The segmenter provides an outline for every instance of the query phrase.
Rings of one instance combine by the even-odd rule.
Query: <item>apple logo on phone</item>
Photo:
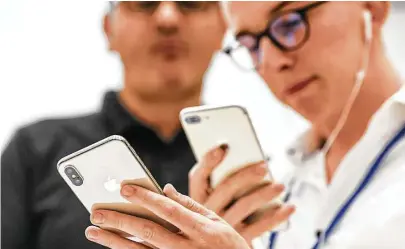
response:
[[[120,183],[117,182],[117,179],[113,178],[112,179],[109,175],[107,179],[104,183],[104,188],[109,192],[114,192],[118,190],[120,190],[121,186],[120,187]]]

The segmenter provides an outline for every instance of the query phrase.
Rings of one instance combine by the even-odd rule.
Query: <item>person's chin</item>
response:
[[[164,91],[173,93],[178,92],[186,91],[189,88],[191,88],[190,83],[191,81],[187,79],[186,75],[180,74],[175,74],[171,73],[173,74],[160,75],[154,83],[154,85],[155,86],[151,87],[157,91]]]
[[[314,98],[305,98],[301,99],[297,99],[291,103],[287,103],[294,111],[307,120],[312,123],[313,123],[321,117],[322,111],[324,109],[322,103],[321,103]]]
[[[179,81],[186,76],[183,75],[188,71],[188,67],[182,63],[178,62],[174,62],[172,63],[165,63],[155,68],[155,71],[158,76],[158,77],[166,79],[169,81]]]

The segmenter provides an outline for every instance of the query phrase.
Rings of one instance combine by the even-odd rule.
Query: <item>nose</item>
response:
[[[157,9],[154,14],[156,23],[159,30],[161,32],[165,34],[171,34],[177,32],[179,25],[181,21],[182,14],[178,8],[177,7],[175,2],[166,2],[162,1]]]
[[[293,58],[293,54],[288,54],[282,51],[278,48],[268,39],[262,39],[260,42],[261,53],[262,59],[260,67],[260,72],[268,71],[274,73],[281,73],[287,71],[289,71],[293,69],[295,63],[295,59]]]

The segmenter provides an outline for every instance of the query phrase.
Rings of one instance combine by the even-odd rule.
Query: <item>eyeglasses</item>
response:
[[[152,13],[157,9],[161,2],[162,1],[111,1],[110,4],[110,9],[112,10],[117,7],[118,4],[123,4],[125,8],[126,8],[132,12]],[[185,13],[200,11],[205,10],[211,2],[203,1],[175,1],[177,8],[181,11]]]
[[[265,30],[258,34],[254,34],[246,32],[237,35],[235,43],[223,50],[223,52],[229,55],[237,65],[244,69],[248,70],[257,69],[261,63],[263,58],[260,46],[260,42],[263,37],[269,38],[272,43],[283,52],[290,52],[299,49],[308,39],[310,35],[310,26],[308,21],[307,12],[327,2],[328,1],[321,1],[306,6],[299,9],[285,11],[280,13],[271,20]]]

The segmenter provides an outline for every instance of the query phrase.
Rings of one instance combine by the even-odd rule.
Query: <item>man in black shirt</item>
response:
[[[220,48],[225,28],[217,2],[115,2],[104,20],[104,28],[111,51],[119,53],[124,69],[124,88],[119,92],[110,92],[106,93],[101,111],[90,115],[65,119],[49,119],[20,128],[16,133],[4,151],[1,159],[2,249],[88,249],[101,247],[85,239],[84,229],[90,224],[88,213],[56,171],[56,163],[60,158],[113,134],[121,135],[129,141],[160,184],[172,183],[181,192],[188,194],[188,173],[195,161],[184,133],[181,129],[178,117],[179,111],[185,107],[199,105],[203,76],[214,52]]]

